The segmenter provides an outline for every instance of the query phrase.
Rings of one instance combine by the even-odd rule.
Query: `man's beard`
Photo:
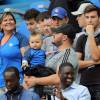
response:
[[[63,43],[59,42],[55,43],[54,41],[51,43],[57,47],[58,47]]]

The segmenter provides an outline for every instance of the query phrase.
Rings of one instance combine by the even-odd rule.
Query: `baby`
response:
[[[43,50],[41,50],[42,42],[42,38],[41,34],[40,34],[35,31],[34,31],[30,34],[29,41],[30,49],[29,47],[27,51],[26,49],[26,53],[25,51],[24,56],[22,62],[22,67],[29,66],[33,67],[37,65],[45,65],[45,51]]]

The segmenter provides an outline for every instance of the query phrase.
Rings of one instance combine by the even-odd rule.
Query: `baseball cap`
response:
[[[51,13],[51,17],[57,17],[62,19],[67,16],[67,12],[64,8],[60,7],[57,7],[53,9]]]
[[[70,24],[64,24],[56,28],[51,28],[51,31],[55,33],[53,34],[63,33],[63,34],[68,36],[69,38],[74,39],[77,32],[76,27],[74,25]]]
[[[86,7],[93,4],[89,3],[82,3],[79,7],[77,11],[71,12],[73,15],[78,15],[83,14]]]

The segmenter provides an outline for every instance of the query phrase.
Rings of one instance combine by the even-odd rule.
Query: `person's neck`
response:
[[[68,43],[64,44],[63,44],[57,48],[60,50],[58,51],[62,51],[66,49],[72,48],[72,45]]]
[[[13,32],[14,31],[4,31],[4,35],[11,35]]]
[[[17,86],[10,91],[8,91],[8,94],[15,94],[19,93],[22,89],[23,87],[19,85]]]
[[[62,83],[61,87],[63,90],[68,89],[70,87],[72,87],[70,86],[74,83],[72,81],[72,83],[66,86],[65,87]]]

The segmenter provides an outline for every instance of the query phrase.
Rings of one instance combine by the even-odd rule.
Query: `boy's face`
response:
[[[59,19],[61,18],[54,16],[56,17],[52,17],[52,27],[57,27],[65,23],[69,23],[68,22],[69,19],[66,17],[62,19]]]
[[[51,19],[43,19],[45,20],[41,21],[37,24],[37,29],[38,27],[39,32],[45,35],[51,35],[51,30],[50,32],[51,24]]]
[[[36,27],[36,21],[33,19],[29,19],[31,20],[26,20],[27,27],[30,32],[32,32]]]
[[[86,25],[94,25],[92,26],[97,27],[99,23],[99,17],[97,13],[97,11],[91,11],[91,12],[84,14],[86,23]]]
[[[42,40],[40,35],[35,35],[37,36],[31,36],[29,41],[30,47],[36,49],[40,49],[42,44]]]

